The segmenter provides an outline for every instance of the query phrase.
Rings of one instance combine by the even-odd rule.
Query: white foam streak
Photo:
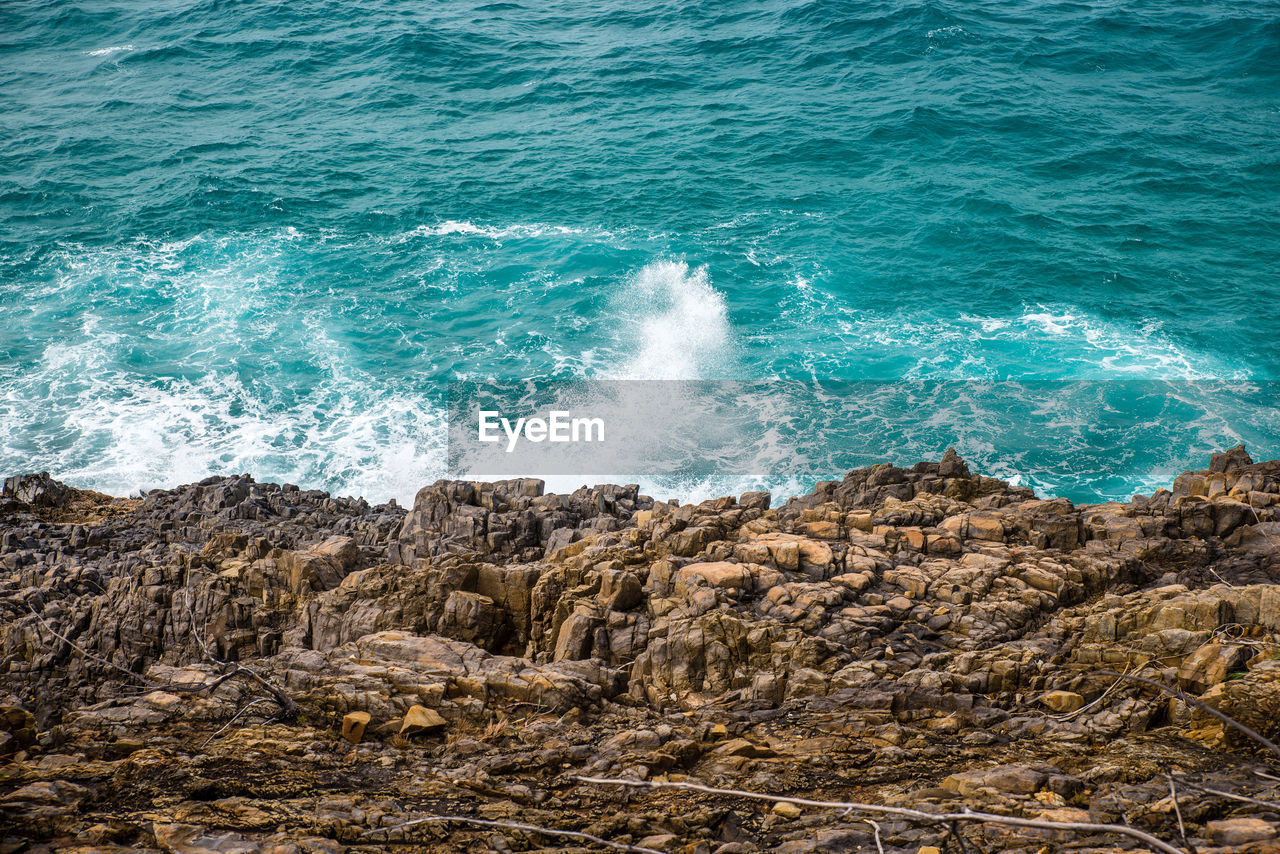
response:
[[[135,51],[134,44],[127,44],[125,45],[113,46],[87,51],[87,56],[98,57],[109,56],[118,53]]]

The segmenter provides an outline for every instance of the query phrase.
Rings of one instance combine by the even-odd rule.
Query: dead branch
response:
[[[1171,803],[1176,817],[1179,833],[1179,838],[1183,846],[1194,854],[1195,848],[1188,842],[1183,818],[1178,800],[1178,795],[1172,774],[1165,773],[1169,788]]]
[[[1058,831],[1077,831],[1123,835],[1141,842],[1153,850],[1170,854],[1186,854],[1179,849],[1145,832],[1126,825],[1083,822],[1052,821],[1043,819],[1032,819],[965,810],[957,813],[931,813],[909,808],[851,802],[824,801],[712,787],[692,782],[644,781],[575,776],[578,782],[599,785],[612,785],[659,789],[678,789],[771,802],[781,801],[814,808],[851,810],[897,816],[924,823],[948,825],[960,822],[975,822]]]
[[[193,694],[214,691],[225,682],[237,676],[246,676],[253,679],[269,692],[283,711],[282,719],[286,721],[296,720],[300,712],[295,703],[254,671],[237,664],[229,671],[208,683],[185,683],[161,682],[135,672],[90,652],[75,642],[58,632],[32,608],[28,604],[28,610],[51,635],[67,644],[86,658],[119,672],[153,689],[177,693],[188,693]]]
[[[380,833],[390,833],[426,823],[445,822],[457,822],[501,829],[513,830],[553,837],[571,838],[635,854],[664,854],[655,849],[610,841],[584,832],[553,829],[524,823],[497,821],[461,816],[430,816],[383,828],[374,828],[360,835],[365,837]]]
[[[873,820],[864,818],[863,821],[872,827],[874,835],[874,840],[878,854],[884,854],[884,850],[881,839],[881,829],[879,824]]]
[[[301,712],[295,702],[257,672],[238,663],[220,659],[213,655],[205,641],[197,629],[192,595],[188,589],[187,608],[190,621],[191,630],[206,659],[224,668],[230,667],[232,675],[243,675],[255,681],[270,694],[282,711],[280,719],[286,723],[296,721]]]
[[[1123,680],[1118,678],[1098,697],[1094,700],[1075,711],[1058,715],[1051,715],[1050,717],[1061,720],[1071,720],[1083,714],[1096,705],[1101,703],[1120,685]],[[1144,664],[1137,668],[1136,672],[1140,672],[1148,665]]]
[[[256,704],[271,701],[267,698],[263,697],[259,697],[254,699],[243,707],[223,726],[209,737],[201,746],[202,751],[211,742],[225,731],[238,719]]]
[[[58,632],[49,625],[47,621],[28,604],[28,610],[50,634],[67,644],[85,657],[107,667],[115,670],[133,679],[155,688],[163,688],[162,683],[157,682],[108,660],[87,651],[73,641]]]
[[[1278,811],[1280,811],[1280,803],[1262,800],[1253,797],[1211,788],[1189,781],[1184,778],[1179,781],[1182,785],[1200,792],[1209,794]]]
[[[1251,728],[1237,721],[1228,715],[1197,699],[1188,696],[1185,692],[1160,682],[1131,674],[1122,674],[1106,670],[1093,671],[1095,675],[1125,678],[1157,689],[1215,717],[1267,748],[1280,758],[1280,747]]]

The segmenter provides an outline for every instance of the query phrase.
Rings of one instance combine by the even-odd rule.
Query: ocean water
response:
[[[73,484],[121,494],[233,472],[401,502],[447,471],[445,399],[452,381],[747,380],[768,384],[733,467],[684,479],[625,472],[659,495],[696,498],[757,485],[792,494],[859,464],[936,458],[951,444],[979,470],[1082,501],[1125,496],[1162,485],[1218,448],[1246,442],[1256,458],[1280,456],[1280,2],[1101,2],[470,2],[145,0],[93,3],[5,0],[0,22],[0,472],[48,469]]]

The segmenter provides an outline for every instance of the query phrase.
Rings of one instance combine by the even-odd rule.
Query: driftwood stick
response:
[[[862,821],[863,821],[871,826],[873,830],[874,840],[878,854],[885,854],[881,839],[881,829],[879,824],[875,820],[863,818]]]
[[[828,809],[843,809],[897,816],[924,823],[948,825],[958,822],[974,822],[1059,831],[1077,831],[1123,835],[1141,842],[1152,850],[1170,854],[1186,853],[1148,833],[1126,825],[1085,822],[1063,822],[970,811],[955,813],[931,813],[909,808],[851,802],[825,801],[712,787],[692,782],[659,782],[575,776],[576,781],[597,785],[611,785],[658,789],[678,789],[771,802],[782,801],[804,806]]]
[[[238,663],[220,659],[213,655],[197,627],[192,593],[188,590],[186,598],[191,631],[207,660],[220,666],[231,668],[230,675],[243,675],[255,681],[270,694],[281,710],[281,720],[288,722],[296,721],[301,711],[294,701],[256,671]]]
[[[1280,811],[1280,802],[1268,801],[1249,796],[1226,791],[1208,787],[1189,781],[1184,778],[1179,781],[1183,786],[1200,792],[1217,796],[1274,810]]]
[[[1178,800],[1178,794],[1172,774],[1165,773],[1169,788],[1171,802],[1177,821],[1179,833],[1179,838],[1183,846],[1194,854],[1194,847],[1188,842],[1183,818]]]
[[[428,823],[447,822],[455,822],[495,828],[513,830],[553,837],[571,838],[635,854],[664,854],[654,849],[611,841],[583,832],[554,829],[524,823],[497,821],[461,816],[430,816],[383,828],[375,828],[361,834],[361,838],[381,833],[389,833]]]
[[[58,632],[38,613],[28,604],[28,609],[44,628],[48,632],[77,651],[83,656],[100,664],[117,671],[135,680],[152,687],[161,688],[165,687],[163,684],[128,669],[88,651],[70,639]]]
[[[1119,677],[1140,683],[1157,689],[1205,712],[1217,718],[1268,749],[1280,758],[1280,747],[1256,731],[1198,699],[1190,697],[1183,691],[1160,682],[1131,674],[1122,674],[1106,670],[1097,670],[1093,674],[1111,677]]]
[[[200,746],[202,750],[210,743],[225,731],[237,720],[251,708],[259,703],[265,702],[269,702],[268,698],[260,697],[254,699],[239,710],[230,720],[214,733]]]
[[[151,688],[178,693],[200,693],[214,691],[225,682],[237,676],[245,676],[256,681],[269,692],[283,711],[282,719],[289,721],[296,720],[300,712],[295,703],[255,671],[237,664],[230,665],[234,668],[209,683],[171,683],[161,682],[128,669],[88,651],[74,641],[58,632],[32,608],[28,607],[32,614],[48,632],[74,649],[86,658],[119,672]],[[215,663],[226,666],[230,663],[213,659]]]

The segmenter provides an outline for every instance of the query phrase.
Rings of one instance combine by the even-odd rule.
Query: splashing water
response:
[[[108,11],[60,2],[6,7],[4,175],[0,175],[0,472],[48,469],[74,484],[122,493],[236,471],[384,500],[445,475],[445,395],[458,377],[547,386],[584,379],[763,381],[745,390],[755,423],[732,424],[739,456],[701,462],[760,474],[652,482],[652,491],[691,499],[756,485],[792,493],[855,465],[939,456],[952,443],[978,469],[1080,499],[1127,496],[1242,440],[1258,458],[1280,456],[1280,276],[1280,186],[1275,15],[1239,3],[1025,4],[1015,10],[905,3],[660,4],[429,4],[406,14],[401,3],[245,3],[136,4]],[[653,400],[654,419],[680,424],[680,400]]]

